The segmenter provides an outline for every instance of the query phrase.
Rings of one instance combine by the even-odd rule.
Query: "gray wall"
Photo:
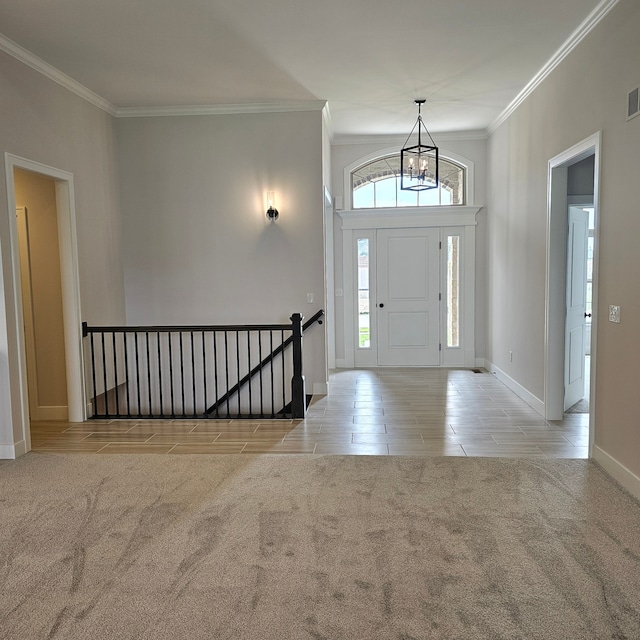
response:
[[[567,173],[567,192],[569,196],[576,196],[593,195],[594,180],[595,158],[593,155],[570,166]]]
[[[112,117],[4,53],[0,51],[0,150],[68,172],[74,175],[78,242],[81,300],[83,319],[91,323],[121,323],[124,319],[124,299],[119,202],[116,183],[114,134]],[[19,420],[18,347],[8,216],[16,214],[8,211],[5,168],[2,162],[0,185],[0,250],[1,254],[0,303],[0,445],[11,446],[22,439]]]
[[[117,123],[119,177],[124,221],[124,254],[127,319],[130,324],[168,324],[285,323],[294,311],[309,317],[324,305],[322,112],[309,112],[121,119]],[[309,393],[314,383],[327,384],[324,325],[316,325],[305,337],[305,371]],[[275,190],[280,217],[274,224],[266,219],[265,191]],[[307,303],[307,293],[315,296],[312,304]]]
[[[596,132],[602,131],[602,151],[600,221],[600,254],[595,413],[595,444],[604,459],[613,461],[640,477],[640,431],[637,424],[640,407],[636,373],[640,355],[640,338],[636,319],[640,311],[640,262],[637,257],[637,243],[640,236],[640,182],[638,178],[640,151],[640,118],[625,122],[626,95],[629,88],[636,85],[640,76],[640,5],[634,0],[623,0],[489,139],[488,341],[487,358],[536,397],[544,399],[544,338],[547,190],[548,160]],[[622,324],[608,323],[608,308],[613,303],[621,306]],[[512,364],[507,354],[511,348],[514,355]]]

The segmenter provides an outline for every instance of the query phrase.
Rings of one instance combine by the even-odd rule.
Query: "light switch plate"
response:
[[[616,305],[609,305],[609,321],[615,323],[621,323],[620,314],[620,306]]]

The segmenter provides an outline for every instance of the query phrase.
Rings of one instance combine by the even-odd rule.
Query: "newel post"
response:
[[[292,394],[291,412],[292,418],[305,418],[306,414],[306,400],[305,379],[303,374],[302,355],[302,339],[303,335],[302,328],[303,315],[299,313],[294,313],[290,318],[292,322],[293,352],[293,375],[291,384]]]

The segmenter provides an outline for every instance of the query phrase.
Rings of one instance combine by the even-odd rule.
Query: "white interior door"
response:
[[[16,216],[19,245],[20,267],[25,343],[25,349],[30,417],[37,417],[38,411],[38,400],[35,336],[33,314],[33,305],[31,271],[31,250],[29,236],[28,212],[26,207],[16,207]]]
[[[583,398],[585,393],[585,327],[587,274],[588,214],[583,208],[570,206],[568,214],[569,227],[568,232],[567,259],[566,298],[565,353],[565,380],[564,409],[566,410]]]
[[[421,228],[417,229],[381,229],[377,231],[377,279],[377,324],[378,366],[436,366],[440,364],[440,293],[439,289],[440,241],[440,228]]]

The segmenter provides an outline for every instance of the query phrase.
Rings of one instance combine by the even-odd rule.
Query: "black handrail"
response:
[[[276,357],[295,341],[293,335],[285,340],[248,373],[237,383],[222,396],[210,407],[205,411],[205,415],[209,415],[213,413],[234,395]],[[324,315],[324,310],[320,310],[306,322],[302,326],[303,333],[315,323],[322,324],[322,318]]]

